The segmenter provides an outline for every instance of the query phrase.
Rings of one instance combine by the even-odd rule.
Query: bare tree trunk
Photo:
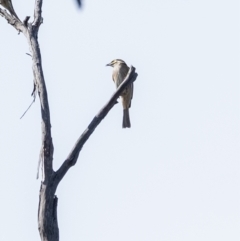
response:
[[[53,169],[53,156],[54,150],[51,133],[51,129],[50,114],[47,91],[44,78],[42,66],[41,54],[38,42],[38,31],[42,21],[42,4],[43,0],[35,0],[34,21],[28,24],[29,16],[22,22],[1,9],[0,10],[0,16],[3,16],[18,32],[22,32],[27,39],[32,56],[32,65],[35,88],[34,90],[37,91],[40,101],[41,115],[42,121],[41,125],[42,129],[42,142],[40,158],[42,165],[43,174],[42,179],[39,196],[38,219],[38,227],[40,235],[42,241],[59,241],[59,231],[57,217],[57,207],[58,199],[55,194],[58,185],[69,169],[71,167],[75,165],[78,159],[80,151],[85,143],[94,131],[95,129],[105,117],[115,104],[117,99],[127,86],[135,81],[137,77],[137,73],[135,73],[135,68],[131,66],[125,79],[107,103],[93,119],[86,129],[78,139],[67,157],[58,170],[55,173]]]
[[[38,220],[38,225],[40,236],[42,241],[58,241],[59,239],[59,232],[57,218],[57,205],[58,199],[55,195],[56,187],[42,183],[41,184],[39,196]],[[51,181],[49,184],[52,183]]]

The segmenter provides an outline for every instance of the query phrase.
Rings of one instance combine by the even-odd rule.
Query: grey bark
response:
[[[34,19],[32,23],[28,23],[29,17],[26,17],[24,21],[22,22],[8,14],[5,10],[0,9],[0,16],[3,16],[18,32],[22,32],[27,39],[32,57],[32,67],[35,85],[40,101],[41,115],[42,121],[41,125],[42,133],[42,139],[41,156],[43,168],[43,177],[41,183],[39,195],[38,220],[38,227],[40,235],[42,241],[59,241],[59,231],[57,217],[57,207],[58,199],[55,194],[59,183],[67,172],[68,172],[69,168],[76,164],[81,150],[83,146],[96,128],[115,104],[122,91],[138,77],[134,67],[130,67],[128,74],[125,79],[102,109],[98,113],[93,119],[86,129],[78,139],[68,156],[60,167],[56,172],[53,169],[53,156],[54,150],[51,133],[50,111],[46,86],[43,72],[41,54],[38,42],[38,31],[43,19],[42,20],[41,12],[42,4],[43,0],[35,0],[35,4]]]

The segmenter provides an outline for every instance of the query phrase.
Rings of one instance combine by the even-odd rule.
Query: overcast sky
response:
[[[82,150],[77,163],[67,174],[60,184],[56,193],[59,199],[58,210],[58,219],[60,231],[60,240],[65,241],[194,241],[240,241],[240,81],[240,14],[239,0],[150,0],[146,1],[132,0],[85,0],[83,9],[79,11],[74,0],[56,0],[43,2],[43,14],[44,22],[39,31],[39,39],[51,113],[52,132],[54,145],[54,169],[58,168],[67,156],[75,142],[101,107],[107,102],[115,89],[112,79],[112,69],[104,66],[115,58],[121,58],[129,65],[134,65],[139,75],[134,85],[134,94],[130,114],[132,129],[122,129],[122,104],[116,105],[95,131]],[[41,143],[41,118],[38,98],[24,118],[19,119],[32,100],[33,77],[28,45],[23,34],[18,35],[15,29],[8,25],[4,18],[0,17],[0,154],[1,158],[0,181],[1,199],[0,240],[9,241],[22,240],[27,241],[40,240],[37,221],[38,200],[40,181],[35,179]],[[28,15],[33,16],[34,0],[13,1],[14,9],[22,20]]]

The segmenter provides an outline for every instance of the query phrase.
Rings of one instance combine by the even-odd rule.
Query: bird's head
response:
[[[113,67],[120,64],[126,64],[123,60],[119,59],[115,59],[113,60],[108,64],[105,66],[109,66]]]

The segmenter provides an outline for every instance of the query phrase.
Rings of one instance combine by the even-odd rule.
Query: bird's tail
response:
[[[131,126],[129,114],[129,109],[124,109],[123,112],[123,120],[122,127],[125,128],[130,128]]]

